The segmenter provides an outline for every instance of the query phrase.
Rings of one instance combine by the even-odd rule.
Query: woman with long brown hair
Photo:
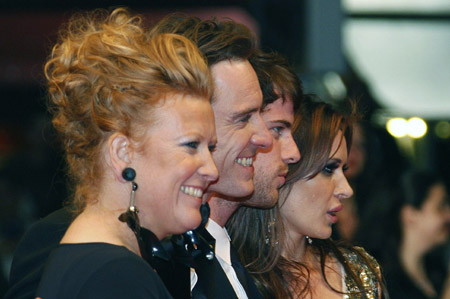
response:
[[[265,298],[381,298],[384,290],[380,270],[376,261],[361,248],[341,243],[337,243],[330,239],[333,224],[337,222],[337,213],[342,209],[345,199],[351,196],[353,192],[344,175],[347,165],[348,148],[351,144],[353,113],[346,115],[340,113],[328,104],[307,99],[304,103],[300,113],[296,119],[301,121],[296,124],[293,136],[303,156],[298,163],[290,165],[286,183],[280,190],[280,198],[278,204],[271,209],[240,208],[228,224],[229,231],[243,261],[249,271],[255,277],[259,289]],[[255,223],[242,229],[242,223]]]

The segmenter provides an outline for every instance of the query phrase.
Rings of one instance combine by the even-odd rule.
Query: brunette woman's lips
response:
[[[343,209],[343,205],[340,205],[328,211],[327,212],[328,215],[332,223],[336,223],[338,220],[338,216],[337,218],[336,213],[342,210]]]

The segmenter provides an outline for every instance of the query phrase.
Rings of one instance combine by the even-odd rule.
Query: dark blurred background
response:
[[[213,1],[191,0],[126,1],[42,1],[8,0],[0,2],[0,248],[2,272],[6,278],[14,248],[26,228],[34,221],[59,208],[67,196],[64,173],[64,160],[55,140],[46,109],[45,87],[42,69],[59,27],[73,12],[102,7],[127,6],[153,23],[169,12],[183,12],[205,18],[214,16],[231,18],[248,25],[257,33],[261,48],[276,50],[286,55],[303,81],[306,91],[317,94],[323,99],[337,104],[347,97],[358,98],[363,113],[364,141],[359,145],[363,151],[362,166],[367,187],[378,180],[390,182],[384,191],[395,185],[397,176],[408,167],[437,170],[450,182],[450,6],[447,0],[420,1],[278,0]],[[409,118],[413,116],[421,117],[427,124],[427,133],[421,138],[402,137],[394,138],[386,130],[386,122],[393,117]],[[366,204],[366,199],[361,197],[358,201],[360,211]]]

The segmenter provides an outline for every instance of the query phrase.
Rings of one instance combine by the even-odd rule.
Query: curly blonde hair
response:
[[[49,108],[53,115],[52,122],[61,139],[66,155],[73,196],[73,202],[79,213],[86,205],[88,198],[96,198],[103,168],[102,147],[109,136],[117,131],[137,141],[144,136],[144,130],[152,121],[152,109],[170,95],[181,94],[194,96],[210,100],[212,92],[212,82],[206,61],[195,45],[185,37],[175,34],[162,34],[147,36],[141,16],[133,15],[125,8],[119,8],[110,13],[104,10],[97,10],[74,15],[60,32],[58,41],[53,48],[44,70],[48,82]]]

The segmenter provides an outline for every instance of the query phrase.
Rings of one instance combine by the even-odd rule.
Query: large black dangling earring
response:
[[[145,250],[143,250],[143,242],[140,231],[141,227],[140,226],[140,222],[138,216],[138,210],[134,204],[135,198],[135,193],[138,188],[138,184],[134,182],[135,176],[136,178],[136,173],[134,169],[129,167],[124,169],[122,173],[122,177],[127,181],[132,182],[132,187],[130,197],[130,201],[128,210],[120,215],[118,219],[122,222],[127,223],[128,227],[133,231],[137,239],[140,249],[142,257],[147,260],[147,255]]]
[[[134,204],[135,198],[135,193],[139,186],[134,181],[136,174],[135,170],[132,168],[125,168],[122,173],[122,177],[127,181],[132,182],[132,188],[130,196],[130,202],[128,210],[119,216],[119,221],[127,223],[128,227],[133,231],[137,239],[137,240],[142,258],[143,258],[153,266],[152,257],[156,256],[167,261],[169,258],[165,250],[154,233],[147,229],[141,228],[138,213],[139,212],[137,208]]]
[[[135,176],[136,178],[136,174],[135,169],[127,167],[129,168],[125,168],[122,173],[122,177],[127,181],[128,181],[132,182],[132,188],[130,198],[129,211],[134,212],[138,212],[136,207],[134,206],[135,192],[138,188],[137,182],[136,184],[134,181]]]

